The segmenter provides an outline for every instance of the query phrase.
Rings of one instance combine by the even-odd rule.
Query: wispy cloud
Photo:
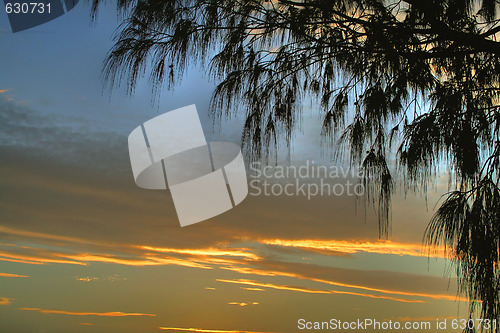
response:
[[[16,236],[40,241],[57,242],[54,251],[33,247],[24,246],[13,251],[0,250],[0,261],[18,262],[29,264],[68,264],[85,265],[89,262],[99,262],[141,267],[150,266],[173,265],[205,269],[212,269],[219,265],[235,265],[250,261],[258,261],[262,258],[247,248],[234,248],[229,249],[212,247],[196,249],[155,247],[142,245],[132,245],[116,243],[109,243],[66,236],[36,232],[0,226],[0,232]],[[57,249],[61,242],[76,246],[85,246],[107,252],[110,247],[114,250],[120,250],[124,255],[117,255],[105,253],[66,253]],[[8,247],[16,247],[16,244],[2,244]],[[72,247],[67,245],[64,250]]]
[[[77,316],[91,316],[112,317],[116,317],[139,316],[146,316],[153,317],[157,314],[137,313],[115,312],[78,312],[74,311],[56,310],[49,309],[31,308],[20,308],[20,310],[29,311],[34,311],[46,314],[57,314]]]
[[[256,302],[247,302],[249,303],[243,302],[228,302],[229,305],[236,305],[241,307],[245,307],[249,305],[257,305],[260,303]]]
[[[226,256],[241,257],[253,260],[258,260],[262,259],[262,258],[246,249],[220,249],[216,248],[196,249],[184,249],[166,248],[162,248],[146,246],[139,246],[141,249],[159,252],[166,253],[171,253],[192,255],[201,256]]]
[[[362,252],[381,254],[389,254],[403,256],[425,257],[429,256],[434,257],[443,257],[443,251],[438,251],[440,250],[428,252],[423,250],[423,246],[420,244],[399,243],[395,242],[382,240],[375,242],[352,241],[334,240],[316,240],[312,239],[306,240],[265,239],[260,241],[263,244],[298,248],[306,250],[324,253],[326,252],[337,253],[354,254]]]
[[[219,253],[214,256],[206,255],[189,255],[180,253],[178,257],[169,256],[157,253],[152,253],[141,250],[134,246],[118,245],[114,248],[123,250],[123,255],[118,255],[103,253],[67,253],[58,249],[50,250],[26,246],[18,247],[15,245],[5,244],[3,245],[13,249],[0,251],[0,261],[18,262],[20,263],[41,265],[46,264],[63,264],[86,265],[90,262],[98,262],[140,267],[149,266],[153,266],[172,265],[205,269],[213,269],[215,265],[233,265],[241,262],[238,260],[231,260],[218,257]],[[203,253],[207,252],[202,249],[198,251]],[[0,232],[2,231],[0,226]]]
[[[265,291],[265,289],[260,288],[244,287],[240,287],[241,289],[251,291]]]
[[[243,274],[249,274],[265,276],[298,278],[302,280],[306,280],[326,284],[344,288],[355,289],[378,293],[402,296],[427,298],[454,301],[468,301],[467,298],[454,295],[425,293],[378,288],[362,285],[341,282],[317,278],[298,273],[282,271],[250,268],[234,267],[220,267],[223,269],[231,270]],[[405,301],[399,298],[380,296],[363,293],[340,291],[333,291],[313,290],[316,292],[308,291],[311,293],[338,293],[355,295],[369,297],[391,299],[401,301]],[[259,284],[247,283],[242,283],[248,285],[259,286]],[[249,280],[239,279],[241,280],[232,280],[235,281],[251,281]],[[269,288],[278,289],[283,289],[275,287],[271,287]],[[290,290],[287,286],[286,290]],[[304,290],[301,292],[308,292]],[[260,286],[266,286],[265,284]]]
[[[87,282],[96,281],[100,279],[97,277],[76,277],[74,278],[78,281]]]
[[[166,327],[160,327],[158,328],[162,330],[175,331],[191,332],[202,333],[275,333],[273,332],[257,332],[253,331],[235,330],[213,330],[209,329],[191,328],[186,328]]]
[[[88,326],[92,326],[96,324],[91,323],[78,323],[81,325]]]
[[[344,287],[362,289],[362,290],[378,292],[388,294],[392,294],[404,296],[421,297],[435,299],[447,300],[452,301],[468,301],[468,298],[462,297],[443,294],[435,294],[425,293],[409,292],[383,289],[364,286],[355,285],[340,283],[333,281],[326,280],[322,279],[310,279],[313,281],[332,285]]]
[[[25,278],[29,276],[26,275],[13,274],[7,273],[0,273],[0,277],[14,277]]]
[[[294,262],[271,261],[256,254],[256,249],[248,248],[225,248],[211,247],[196,249],[171,248],[118,244],[114,246],[115,252],[119,251],[123,254],[85,253],[65,253],[68,247],[52,250],[7,244],[1,245],[8,250],[0,251],[0,261],[10,261],[34,264],[47,264],[51,263],[85,265],[90,262],[98,262],[140,267],[151,266],[172,265],[210,270],[217,267],[242,274],[294,278],[338,287],[342,290],[331,290],[298,288],[294,291],[321,294],[342,294],[392,300],[403,302],[414,302],[414,300],[405,300],[400,296],[457,301],[465,301],[467,299],[444,293],[439,288],[435,288],[436,293],[429,292],[428,288],[419,290],[416,284],[408,282],[409,275],[399,276],[392,272],[386,282],[373,284],[373,274],[381,275],[381,272],[352,271]],[[371,251],[381,254],[410,253],[417,256],[416,246],[412,249],[410,245],[404,250],[405,244],[386,242],[377,243],[371,242],[324,241],[317,240],[298,241],[269,240],[260,242],[266,244],[303,247],[318,248],[327,248],[333,251],[343,251],[353,253],[357,251]],[[42,239],[83,243],[81,239],[63,236],[54,236],[44,233]],[[25,232],[0,227],[0,231],[27,236],[36,236],[40,233]],[[247,290],[261,291],[263,286],[247,284]],[[108,249],[96,243],[93,248],[103,251],[108,251]],[[78,280],[88,282],[96,279],[81,276]],[[275,286],[271,289],[283,289],[292,290],[290,286]],[[337,276],[339,280],[329,280],[328,276]],[[374,279],[379,282],[386,279]],[[413,290],[407,290],[409,284]],[[353,291],[343,289],[358,289]]]
[[[314,289],[310,288],[293,286],[283,285],[279,285],[267,283],[262,283],[255,281],[251,280],[239,279],[235,280],[217,279],[217,281],[221,282],[239,284],[255,286],[281,290],[293,291],[305,293],[316,294],[338,294],[351,295],[372,298],[380,299],[384,299],[401,302],[408,303],[425,303],[422,300],[406,299],[399,298],[381,295],[377,295],[345,291],[331,290]]]
[[[7,305],[11,304],[11,299],[3,297],[0,297],[0,305]]]
[[[4,93],[10,90],[11,89],[2,89],[1,91],[0,89],[0,94]]]
[[[228,302],[229,305],[236,305],[242,307],[244,307],[250,304],[243,302]]]
[[[14,253],[12,252],[0,251],[0,261],[19,262],[17,263],[33,264],[40,265],[50,263],[68,264],[85,265],[85,263],[76,261],[56,258],[50,257],[44,257],[40,255],[29,255]]]

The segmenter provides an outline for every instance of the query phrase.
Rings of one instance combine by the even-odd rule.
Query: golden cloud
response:
[[[341,294],[359,296],[371,298],[381,299],[385,299],[395,301],[407,303],[425,303],[421,300],[412,300],[393,297],[381,295],[377,295],[344,291],[332,290],[313,289],[304,287],[291,286],[283,285],[278,285],[266,283],[262,283],[255,281],[251,280],[239,279],[235,280],[217,279],[217,281],[221,282],[239,284],[255,286],[268,288],[280,290],[285,290],[292,291],[315,294]]]
[[[58,314],[78,316],[93,316],[112,317],[116,317],[139,316],[148,316],[153,317],[157,314],[137,313],[113,312],[78,312],[74,311],[56,310],[49,309],[31,308],[20,308],[20,310],[29,311],[34,311],[46,314]]]
[[[382,240],[375,242],[351,241],[327,240],[295,240],[273,239],[265,239],[259,241],[260,243],[285,247],[290,247],[299,248],[304,250],[353,254],[360,252],[374,253],[379,254],[387,254],[403,256],[428,257],[426,256],[437,257],[443,257],[443,248],[436,248],[428,252],[423,250],[423,246],[419,244],[399,243],[386,240]]]
[[[334,293],[393,300],[403,302],[418,302],[414,300],[405,300],[399,296],[426,298],[456,301],[467,301],[467,299],[451,295],[442,294],[436,289],[437,293],[402,291],[406,289],[406,284],[401,285],[400,291],[376,286],[365,285],[363,280],[356,283],[348,283],[345,276],[339,281],[332,281],[321,277],[331,273],[325,272],[321,273],[322,267],[317,265],[313,273],[310,266],[306,267],[299,263],[286,263],[269,261],[254,253],[255,249],[239,248],[210,247],[195,249],[183,248],[157,247],[142,245],[115,244],[114,249],[123,253],[119,256],[115,254],[91,253],[66,253],[56,250],[50,251],[46,249],[21,246],[10,244],[1,244],[5,246],[15,246],[15,251],[0,251],[0,261],[11,261],[32,264],[50,264],[55,263],[85,265],[89,262],[99,262],[141,267],[146,266],[172,265],[205,269],[219,268],[236,272],[240,274],[251,274],[263,276],[274,276],[294,278],[331,285],[342,288],[359,289],[355,291],[309,289],[300,287],[296,288],[276,285],[267,288],[293,290],[307,293],[326,294]],[[298,248],[303,250],[322,251],[351,254],[362,252],[382,254],[407,255],[417,257],[424,256],[421,245],[399,243],[387,241],[372,242],[366,241],[300,240],[265,239],[257,242],[263,244]],[[86,244],[85,240],[71,237],[46,234],[15,229],[0,226],[0,231],[25,237],[36,238],[82,244]],[[250,291],[263,291],[265,286],[253,285],[243,288]],[[103,244],[94,243],[98,250],[103,251]],[[249,260],[255,267],[248,266]],[[86,277],[79,281],[89,281]],[[18,253],[27,250],[28,254]]]
[[[29,276],[16,274],[4,273],[0,273],[0,277],[17,277],[24,278]]]
[[[229,305],[237,305],[241,307],[244,307],[248,305],[248,303],[240,302],[228,302]]]
[[[7,305],[11,304],[11,299],[3,297],[0,297],[0,305]]]
[[[200,249],[182,249],[168,248],[164,248],[145,246],[137,246],[142,249],[159,252],[168,253],[185,254],[189,255],[202,256],[228,256],[241,257],[246,258],[252,260],[258,260],[262,259],[262,258],[246,249],[229,250],[223,249],[212,248]]]
[[[272,270],[267,270],[248,268],[236,267],[220,267],[224,269],[235,271],[242,274],[251,274],[265,276],[276,276],[297,278],[340,287],[357,289],[362,290],[376,292],[386,294],[390,294],[403,296],[418,297],[455,301],[462,301],[467,302],[468,298],[443,294],[434,294],[402,291],[398,290],[385,289],[345,283],[323,279],[314,278],[295,273],[283,272]],[[342,293],[370,297],[369,294],[344,292],[340,291],[335,291],[335,293]],[[382,298],[393,299],[392,297],[377,296],[376,298]],[[329,292],[313,292],[316,293],[331,293]],[[240,279],[240,281],[249,281],[251,280],[246,280]],[[401,300],[399,297],[393,300]],[[277,287],[272,289],[278,289]],[[301,292],[307,292],[306,290]]]
[[[26,255],[9,252],[0,251],[0,261],[19,262],[17,263],[35,264],[40,265],[49,263],[72,264],[81,265],[85,265],[85,263],[69,260],[38,256],[36,255]]]
[[[265,291],[265,289],[260,288],[244,287],[240,287],[241,289],[251,291]]]

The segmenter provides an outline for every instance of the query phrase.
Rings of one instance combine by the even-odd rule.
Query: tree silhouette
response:
[[[281,146],[289,145],[293,132],[300,123],[302,102],[311,97],[318,102],[324,115],[322,135],[327,144],[341,144],[350,154],[350,160],[365,170],[365,181],[379,214],[380,236],[386,236],[389,229],[389,210],[395,179],[401,179],[407,190],[426,192],[429,184],[435,180],[440,167],[450,170],[451,189],[430,222],[423,240],[430,245],[444,245],[446,252],[456,265],[460,291],[470,298],[470,314],[492,319],[499,319],[500,173],[500,114],[499,110],[500,44],[496,39],[500,31],[500,20],[497,14],[498,0],[408,0],[394,1],[372,0],[170,0],[117,0],[124,19],[105,63],[104,78],[112,86],[124,81],[132,94],[139,79],[148,74],[156,95],[163,83],[173,86],[190,64],[201,64],[219,83],[214,91],[211,108],[218,118],[243,113],[247,116],[241,140],[252,158],[265,158]],[[392,153],[397,158],[398,169],[394,176],[387,165]],[[94,16],[102,0],[92,0]]]

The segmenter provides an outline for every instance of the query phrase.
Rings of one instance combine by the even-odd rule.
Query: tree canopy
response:
[[[470,297],[470,314],[492,319],[499,319],[500,260],[500,113],[499,108],[500,56],[498,0],[403,0],[399,1],[366,0],[117,0],[118,8],[124,16],[114,44],[105,62],[104,78],[111,85],[125,81],[131,94],[140,78],[147,75],[157,94],[164,83],[172,87],[190,64],[201,64],[218,82],[211,105],[215,116],[223,118],[232,114],[244,114],[246,119],[241,140],[252,158],[264,158],[281,145],[288,145],[300,121],[303,102],[307,97],[316,100],[324,116],[321,134],[326,144],[339,144],[349,151],[350,161],[365,169],[365,179],[379,212],[381,236],[387,235],[391,197],[396,179],[401,179],[406,189],[425,191],[443,166],[451,172],[451,189],[428,225],[425,240],[430,245],[444,245],[447,253],[456,265],[460,292]],[[393,171],[388,165],[392,153],[397,159],[397,170]],[[92,0],[94,16],[103,0]]]

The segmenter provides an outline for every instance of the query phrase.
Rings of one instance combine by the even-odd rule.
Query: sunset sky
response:
[[[97,24],[90,24],[89,7],[83,2],[69,13],[47,24],[19,33],[12,34],[5,12],[0,13],[0,254],[0,332],[211,332],[299,332],[297,321],[301,318],[311,321],[327,321],[334,318],[344,321],[368,318],[379,320],[435,320],[439,318],[466,318],[468,304],[457,298],[455,277],[439,251],[430,255],[422,245],[424,231],[437,201],[447,188],[440,184],[425,197],[419,194],[398,195],[393,199],[392,230],[388,240],[379,239],[376,214],[351,197],[317,196],[309,200],[302,196],[248,196],[245,201],[227,213],[185,228],[180,228],[170,192],[139,189],[134,183],[128,155],[127,136],[134,128],[159,114],[185,105],[196,104],[208,140],[240,142],[242,119],[232,119],[214,127],[207,109],[214,84],[197,68],[190,69],[183,81],[174,91],[164,91],[158,104],[151,104],[151,90],[146,79],[140,84],[135,95],[128,98],[120,87],[111,94],[102,88],[101,73],[103,60],[112,43],[111,39],[118,22],[112,8],[102,8]],[[336,164],[321,149],[319,132],[321,121],[314,105],[304,105],[304,122],[293,141],[292,162],[299,165],[308,159],[322,165]]]

